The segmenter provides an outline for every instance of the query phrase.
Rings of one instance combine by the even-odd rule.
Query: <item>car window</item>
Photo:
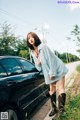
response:
[[[7,76],[7,74],[4,70],[2,66],[0,64],[0,78]]]
[[[23,69],[28,72],[30,72],[34,70],[35,68],[35,66],[29,62],[23,59],[19,59],[23,66]]]
[[[22,70],[17,61],[13,58],[7,58],[2,60],[1,61],[1,62],[6,71],[8,75],[12,75],[21,73],[22,71]]]

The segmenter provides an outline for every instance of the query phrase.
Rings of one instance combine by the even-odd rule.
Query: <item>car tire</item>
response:
[[[20,120],[20,117],[17,110],[13,107],[11,106],[7,106],[1,111],[8,112],[8,120]]]

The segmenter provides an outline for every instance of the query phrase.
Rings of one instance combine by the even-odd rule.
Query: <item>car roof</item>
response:
[[[26,60],[31,63],[33,64],[34,63],[30,62],[31,61],[26,58],[17,56],[4,55],[5,56],[0,56],[0,61],[1,59],[10,58],[20,58]]]
[[[21,58],[18,56],[14,56],[6,55],[4,56],[0,56],[0,59],[5,58]]]
[[[16,56],[4,55],[6,56],[0,56],[0,59],[9,58],[21,58],[27,60],[27,59],[22,57]],[[29,60],[28,59],[28,61],[29,61]]]

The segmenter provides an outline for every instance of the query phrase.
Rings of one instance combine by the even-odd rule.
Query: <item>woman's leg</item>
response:
[[[52,95],[56,90],[56,83],[52,83],[49,85],[50,89],[49,94]]]
[[[57,91],[58,97],[61,93],[65,93],[65,76],[63,77],[59,80],[56,82],[57,87]]]

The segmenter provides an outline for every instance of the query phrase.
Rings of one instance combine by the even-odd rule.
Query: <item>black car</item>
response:
[[[49,88],[45,85],[44,80],[43,74],[36,69],[34,64],[33,64],[29,61],[24,58],[16,56],[0,56],[0,117],[4,117],[3,118],[7,115],[8,115],[8,120],[22,120],[22,118],[25,112],[28,116],[34,108],[45,98],[45,94],[47,93],[48,89]]]

